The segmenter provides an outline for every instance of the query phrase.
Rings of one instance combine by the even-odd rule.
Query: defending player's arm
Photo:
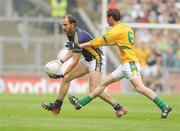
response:
[[[81,48],[92,47],[90,46],[97,47],[102,46],[115,45],[116,44],[115,41],[117,37],[119,37],[120,34],[116,33],[118,34],[112,33],[111,34],[107,34],[97,38],[89,42],[88,42],[81,44],[80,45]]]

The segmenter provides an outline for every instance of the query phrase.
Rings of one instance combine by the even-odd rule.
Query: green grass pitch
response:
[[[168,119],[164,120],[160,119],[160,110],[151,102],[143,96],[139,95],[114,95],[114,98],[120,102],[127,107],[129,111],[128,115],[121,118],[117,118],[116,119],[113,108],[98,98],[82,109],[78,111],[70,104],[66,96],[64,103],[61,113],[55,117],[51,112],[48,112],[40,107],[41,102],[51,102],[56,98],[56,94],[52,95],[36,95],[4,94],[0,94],[0,131],[117,131],[176,131],[180,131],[180,95],[162,95],[162,98],[169,103],[173,107],[173,111],[169,115]]]

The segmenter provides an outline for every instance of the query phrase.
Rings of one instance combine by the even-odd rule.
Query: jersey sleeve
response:
[[[103,46],[114,45],[116,40],[119,36],[121,34],[117,33],[108,33],[110,34],[106,34],[93,40],[92,41],[92,46],[96,47]]]
[[[72,47],[73,52],[77,53],[81,53],[82,52],[82,48],[79,47],[79,43],[73,43],[73,49]]]
[[[72,51],[75,53],[81,53],[82,52],[82,48],[79,47],[80,41],[79,42],[80,37],[79,39],[78,33],[76,33],[74,38],[74,42],[72,44]]]

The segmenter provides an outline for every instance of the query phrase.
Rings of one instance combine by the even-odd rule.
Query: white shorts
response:
[[[120,64],[120,66],[115,70],[111,73],[111,74],[115,80],[121,80],[122,78],[126,78],[130,80],[132,80],[140,76],[140,64],[137,62],[125,62],[127,63]]]
[[[85,58],[81,59],[81,62],[87,67],[89,71],[98,71],[102,73],[102,74],[105,73],[106,69],[106,63],[105,56],[101,56],[102,58],[102,60],[100,61],[96,61],[98,60],[94,59],[91,61],[86,61]]]

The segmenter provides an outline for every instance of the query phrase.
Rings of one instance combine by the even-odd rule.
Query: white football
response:
[[[53,60],[49,62],[44,66],[44,70],[48,76],[53,77],[55,77],[62,74],[61,67],[62,63],[58,60]]]

